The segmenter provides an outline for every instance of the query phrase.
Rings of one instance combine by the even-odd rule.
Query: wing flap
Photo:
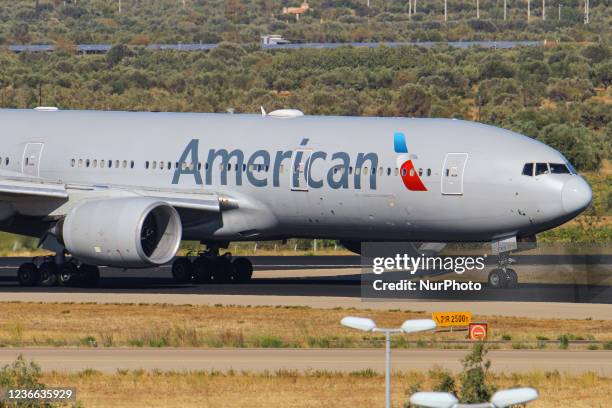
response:
[[[5,180],[0,180],[0,195],[23,196],[30,196],[43,197],[67,199],[68,197],[68,193],[64,185],[54,184],[48,184],[31,181]]]

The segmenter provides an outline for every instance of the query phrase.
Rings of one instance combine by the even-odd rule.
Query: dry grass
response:
[[[70,386],[76,388],[78,400],[87,408],[104,407],[164,407],[168,408],[189,407],[231,408],[235,407],[266,408],[272,407],[345,408],[381,406],[384,399],[384,379],[376,373],[370,372],[346,374],[323,372],[300,373],[287,371],[266,374],[197,372],[191,373],[137,372],[121,372],[114,374],[104,374],[89,370],[78,374],[47,373],[43,375],[42,382],[49,386]],[[540,391],[540,399],[528,406],[532,408],[555,407],[589,408],[609,406],[609,395],[612,390],[612,378],[603,378],[591,373],[575,376],[568,376],[555,373],[534,372],[529,374],[495,376],[490,379],[501,388],[517,386],[534,386]],[[415,372],[394,373],[393,382],[393,395],[394,407],[402,407],[412,384],[421,383],[421,390],[431,390],[433,382],[430,374]]]
[[[304,307],[264,307],[166,305],[94,304],[14,303],[0,303],[0,346],[78,346],[93,347],[128,346],[252,347],[347,347],[382,346],[382,337],[361,333],[343,328],[339,323],[340,319],[349,314],[366,315],[373,318],[382,326],[399,324],[406,319],[429,317],[427,313],[421,312],[332,309],[327,310]],[[503,348],[519,343],[527,347],[536,347],[538,340],[546,339],[555,340],[563,333],[574,339],[612,341],[612,321],[553,319],[539,319],[487,316],[475,316],[473,320],[489,322],[491,340],[511,340]],[[414,347],[417,340],[422,348],[437,340],[465,340],[465,332],[407,335],[397,339],[397,347]]]

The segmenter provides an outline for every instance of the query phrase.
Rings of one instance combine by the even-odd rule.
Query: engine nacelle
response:
[[[65,218],[59,232],[66,248],[74,257],[87,264],[132,268],[162,265],[172,260],[179,248],[182,235],[181,219],[175,208],[166,203],[153,198],[141,197],[87,200],[76,205]]]

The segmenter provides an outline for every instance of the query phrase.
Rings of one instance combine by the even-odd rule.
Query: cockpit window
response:
[[[533,163],[526,163],[523,168],[522,174],[526,176],[533,176]]]
[[[550,168],[550,172],[553,174],[570,174],[570,171],[566,165],[561,163],[549,163]]]
[[[536,163],[535,174],[536,176],[544,174],[549,174],[549,170],[548,165],[547,163]]]

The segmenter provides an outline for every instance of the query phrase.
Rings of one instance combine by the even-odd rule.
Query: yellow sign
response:
[[[472,319],[472,312],[432,312],[432,319],[436,322],[437,326],[443,327],[456,326],[467,326],[471,323]]]

